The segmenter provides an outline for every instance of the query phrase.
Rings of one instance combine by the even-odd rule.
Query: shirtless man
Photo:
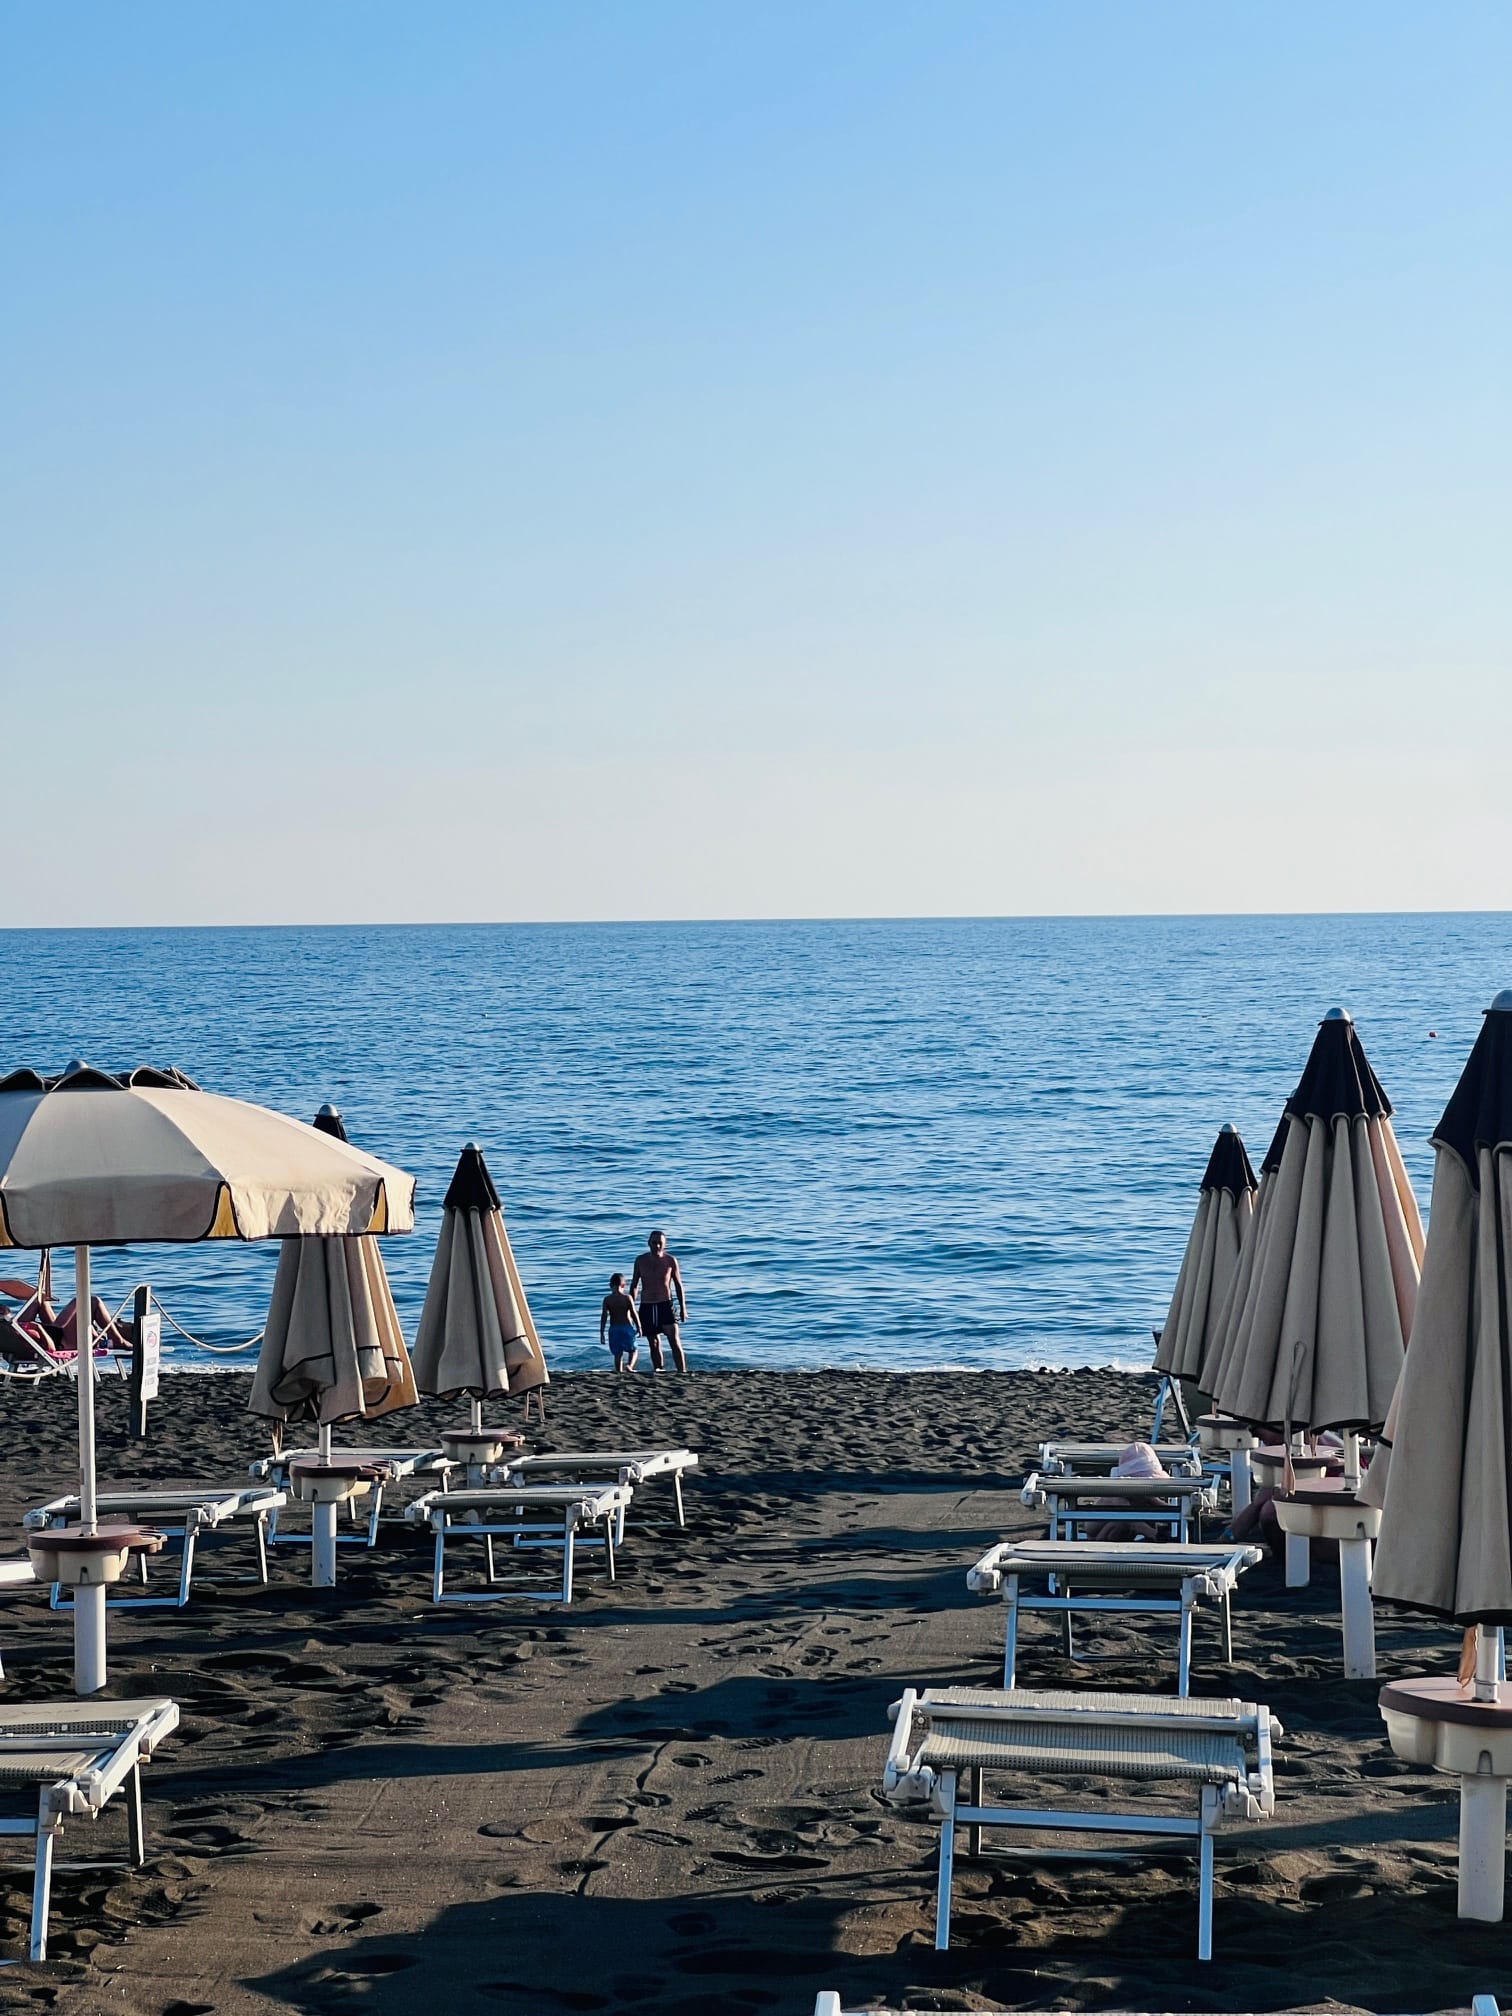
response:
[[[661,1346],[662,1335],[666,1336],[676,1369],[683,1374],[688,1368],[679,1335],[679,1324],[686,1321],[686,1298],[677,1260],[667,1252],[664,1232],[655,1229],[648,1235],[647,1250],[634,1261],[630,1294],[637,1297],[641,1330],[649,1346],[653,1371],[664,1370]]]

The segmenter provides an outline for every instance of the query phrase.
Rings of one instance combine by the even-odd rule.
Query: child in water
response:
[[[625,1291],[625,1276],[617,1272],[610,1277],[609,1290],[601,1305],[600,1326],[601,1345],[607,1340],[617,1372],[634,1371],[637,1360],[637,1347],[641,1332],[639,1318],[634,1303]]]

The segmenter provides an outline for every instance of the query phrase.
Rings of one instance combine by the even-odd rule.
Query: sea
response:
[[[1391,1100],[1407,1166],[1425,1212],[1433,1167],[1429,1139],[1494,992],[1512,982],[1512,914],[1448,914],[0,931],[6,1067],[177,1065],[202,1086],[309,1119],[327,1101],[341,1109],[350,1139],[418,1177],[415,1233],[383,1240],[383,1254],[407,1336],[420,1315],[449,1174],[464,1143],[483,1146],[550,1366],[608,1369],[597,1318],[611,1271],[629,1271],[651,1227],[664,1228],[686,1282],[692,1367],[1146,1367],[1174,1284],[1214,1135],[1234,1122],[1258,1166],[1326,1009],[1344,1005]],[[165,1308],[176,1369],[249,1368],[270,1295],[275,1245],[101,1249],[94,1260],[96,1288],[114,1304],[147,1280]],[[0,1256],[0,1275],[34,1268],[20,1252]]]

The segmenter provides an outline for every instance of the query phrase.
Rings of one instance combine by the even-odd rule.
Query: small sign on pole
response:
[[[135,1419],[135,1433],[139,1439],[145,1439],[147,1403],[158,1396],[161,1352],[161,1315],[152,1305],[151,1289],[144,1286],[137,1290],[134,1313],[134,1327],[131,1380]]]

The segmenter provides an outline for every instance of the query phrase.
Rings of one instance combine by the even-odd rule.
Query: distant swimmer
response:
[[[634,1261],[630,1294],[637,1296],[640,1327],[649,1347],[653,1371],[664,1370],[660,1338],[667,1338],[676,1370],[687,1372],[686,1358],[679,1336],[679,1325],[687,1321],[686,1299],[677,1259],[666,1251],[665,1234],[657,1229],[648,1234],[647,1250]]]

